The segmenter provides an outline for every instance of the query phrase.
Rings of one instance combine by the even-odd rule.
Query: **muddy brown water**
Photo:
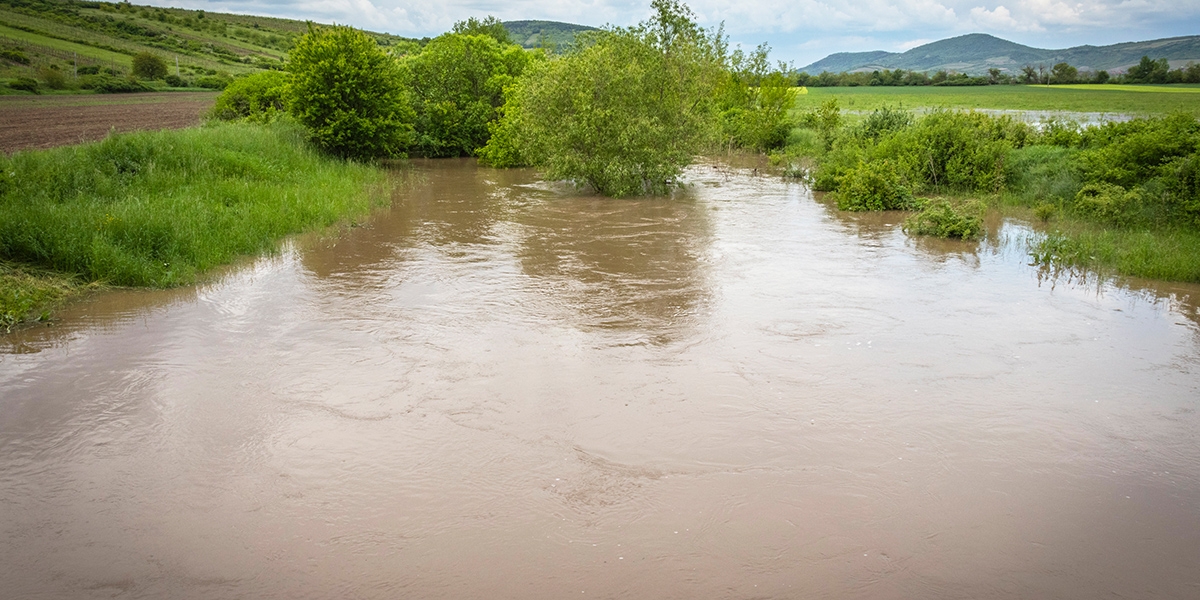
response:
[[[671,199],[607,200],[537,181],[529,171],[487,171],[468,161],[413,162],[390,210],[337,238],[302,239],[202,286],[168,291],[107,293],[72,308],[60,323],[3,336],[0,357],[0,596],[8,598],[1200,598],[1200,286],[1048,278],[1026,264],[1024,224],[996,221],[981,244],[911,240],[899,230],[900,215],[845,215],[816,200],[804,186],[729,165],[707,164],[689,170],[690,188]]]

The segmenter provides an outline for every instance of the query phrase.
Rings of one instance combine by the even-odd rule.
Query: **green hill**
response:
[[[562,48],[571,44],[579,33],[595,30],[597,28],[554,21],[523,20],[525,21],[508,21],[503,23],[513,41],[525,48],[545,47],[550,48]]]
[[[116,3],[75,0],[0,0],[0,79],[23,77],[41,78],[49,68],[75,77],[76,67],[115,71],[119,75],[128,74],[133,54],[152,52],[167,60],[172,73],[190,79],[206,76],[231,75],[264,69],[279,69],[294,39],[308,29],[305,21]],[[384,33],[371,33],[382,45],[392,45],[408,39]]]
[[[1002,72],[1016,73],[1025,65],[1042,65],[1048,67],[1060,62],[1066,62],[1082,70],[1105,70],[1121,72],[1136,64],[1144,54],[1153,58],[1167,58],[1174,69],[1191,61],[1200,62],[1200,35],[1100,46],[1081,46],[1057,50],[1033,48],[989,35],[976,33],[960,36],[919,46],[903,53],[884,52],[836,53],[801,69],[810,73],[894,69],[902,69],[928,72],[942,70],[981,75],[991,68],[999,68]]]

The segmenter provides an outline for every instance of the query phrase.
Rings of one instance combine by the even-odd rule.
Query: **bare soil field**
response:
[[[198,124],[216,100],[217,92],[168,92],[113,96],[71,96],[0,96],[0,151],[9,154],[20,150],[48,148],[102,139],[110,133],[150,129],[182,128]]]

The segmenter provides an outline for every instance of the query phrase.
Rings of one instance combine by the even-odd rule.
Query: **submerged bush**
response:
[[[917,235],[925,235],[946,238],[974,239],[984,234],[983,221],[985,205],[976,199],[957,205],[943,199],[936,199],[927,202],[921,211],[907,218],[903,227],[906,232]]]
[[[574,51],[531,72],[514,92],[514,103],[505,107],[504,121],[497,127],[510,133],[492,138],[483,156],[517,156],[544,169],[547,178],[568,180],[589,185],[604,195],[619,196],[667,193],[674,185],[683,168],[713,136],[714,106],[711,91],[721,69],[714,36],[697,27],[689,10],[672,0],[654,0],[655,17],[635,28],[605,30],[586,36]],[[517,145],[512,150],[496,148],[503,142]]]
[[[898,167],[887,159],[861,163],[849,171],[839,180],[836,197],[838,208],[842,210],[857,211],[890,210],[905,210],[913,208],[913,193]]]

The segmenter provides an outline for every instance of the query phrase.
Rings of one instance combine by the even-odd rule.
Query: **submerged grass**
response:
[[[0,259],[10,262],[5,273],[6,314],[22,318],[66,288],[43,275],[48,271],[83,282],[103,282],[116,285],[165,287],[193,282],[200,273],[240,256],[273,249],[281,237],[363,216],[385,200],[382,171],[375,167],[327,158],[306,145],[303,131],[293,124],[277,123],[270,125],[220,124],[193,129],[116,135],[93,144],[22,153],[0,159]],[[45,287],[30,282],[28,275],[44,281]]]
[[[1068,221],[1033,245],[1031,253],[1035,264],[1047,267],[1069,267],[1116,275],[1185,282],[1200,282],[1200,232],[1181,229],[1140,229],[1130,230],[1101,227],[1088,223]]]

